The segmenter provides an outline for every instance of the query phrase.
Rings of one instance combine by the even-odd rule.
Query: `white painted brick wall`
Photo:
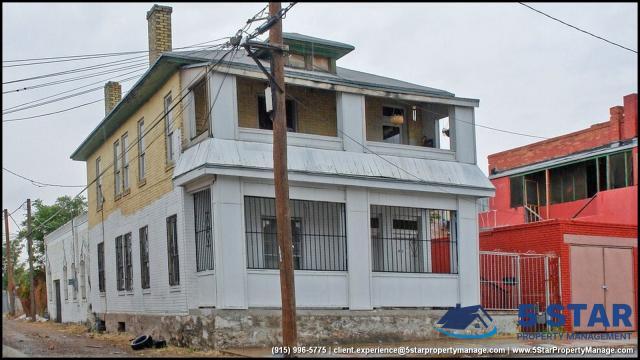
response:
[[[56,319],[56,299],[54,281],[60,280],[60,294],[62,322],[84,322],[87,318],[90,295],[90,290],[88,282],[90,263],[88,255],[88,224],[86,214],[74,218],[73,225],[74,234],[72,230],[71,221],[45,237],[46,251],[46,267],[47,303],[48,311],[52,319]],[[68,284],[68,279],[75,278],[72,269],[72,263],[75,265],[78,284],[76,288]],[[81,260],[85,261],[85,279],[81,275]],[[84,281],[86,298],[82,299],[81,285]],[[67,279],[64,275],[65,262],[67,266]],[[67,288],[68,297],[65,301],[65,287]]]

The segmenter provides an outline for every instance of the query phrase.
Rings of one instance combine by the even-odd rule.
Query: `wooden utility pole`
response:
[[[271,63],[271,72],[276,86],[271,85],[273,109],[272,113],[273,129],[273,151],[277,232],[278,242],[280,250],[280,280],[282,307],[282,326],[283,346],[291,348],[297,345],[296,305],[293,260],[293,250],[289,204],[289,193],[287,159],[287,134],[284,68],[285,59],[283,53],[282,18],[269,30],[269,45],[280,48],[272,50]],[[269,16],[277,16],[281,8],[281,2],[269,2]]]
[[[31,320],[35,321],[36,312],[35,305],[34,277],[33,272],[33,256],[31,226],[31,203],[30,199],[27,199],[27,230],[28,252],[29,271],[30,289],[30,300]]]
[[[13,269],[11,248],[9,230],[9,221],[8,223],[9,214],[7,209],[4,209],[5,232],[6,240],[6,270],[8,277],[7,292],[9,300],[9,313],[11,316],[15,315],[15,299],[14,288]]]

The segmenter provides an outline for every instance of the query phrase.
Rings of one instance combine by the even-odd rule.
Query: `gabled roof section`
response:
[[[288,45],[290,52],[305,54],[313,54],[338,59],[342,57],[355,49],[355,47],[351,45],[334,41],[314,37],[297,33],[283,33],[283,40],[284,44]]]
[[[101,144],[111,135],[153,95],[182,65],[194,63],[198,61],[192,59],[168,56],[162,55],[141,77],[133,86],[130,90],[105,117],[74,152],[71,156],[71,160],[86,161],[91,154],[96,151]]]

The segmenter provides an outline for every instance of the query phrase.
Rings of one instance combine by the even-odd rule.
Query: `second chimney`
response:
[[[172,47],[171,16],[172,8],[168,6],[163,6],[155,4],[147,13],[148,27],[149,55],[149,64],[151,65],[155,62],[162,52],[171,51]]]
[[[117,82],[110,81],[105,84],[104,88],[105,102],[105,116],[110,113],[110,112],[116,105],[121,99],[122,94],[121,89],[121,85]]]

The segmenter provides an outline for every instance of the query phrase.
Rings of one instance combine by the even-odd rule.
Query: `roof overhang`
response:
[[[133,86],[130,90],[105,117],[73,153],[71,159],[79,161],[86,161],[91,154],[95,152],[110,135],[111,135],[151,97],[155,94],[158,89],[183,65],[198,62],[194,59],[162,55],[141,77]]]
[[[553,159],[544,161],[529,165],[511,169],[495,174],[489,176],[489,179],[493,179],[516,175],[523,175],[543,170],[566,165],[577,162],[588,160],[588,159],[609,154],[634,148],[638,146],[638,139],[636,138],[626,142],[617,142],[609,144],[605,146]]]

